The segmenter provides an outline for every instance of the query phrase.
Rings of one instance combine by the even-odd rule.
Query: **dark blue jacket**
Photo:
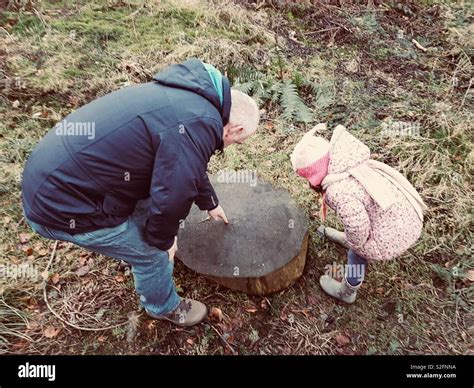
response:
[[[210,210],[218,206],[218,199],[206,173],[208,162],[213,153],[223,147],[223,126],[227,123],[231,106],[229,81],[223,76],[223,103],[221,108],[219,97],[203,64],[196,58],[171,66],[155,76],[153,82],[125,88],[100,97],[70,114],[44,137],[29,157],[23,173],[22,198],[26,217],[39,224],[73,234],[115,226],[125,221],[134,210],[137,201],[151,196],[152,202],[145,228],[145,237],[148,243],[163,250],[170,249],[178,230],[180,221],[187,217],[193,202],[202,210]]]

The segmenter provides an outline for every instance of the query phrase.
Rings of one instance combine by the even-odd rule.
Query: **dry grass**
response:
[[[257,8],[250,2],[243,7],[230,2],[209,4],[199,1],[141,2],[28,3],[24,8],[1,16],[5,29],[0,30],[0,60],[2,71],[0,105],[0,139],[1,265],[26,263],[42,272],[46,267],[53,245],[30,232],[22,220],[20,195],[21,169],[33,146],[59,118],[96,97],[129,84],[145,81],[165,66],[195,55],[234,75],[250,71],[264,76],[269,82],[301,78],[316,85],[316,94],[301,86],[299,92],[314,114],[314,122],[343,123],[370,147],[375,157],[392,165],[409,177],[429,206],[421,241],[400,259],[372,265],[356,305],[345,307],[323,295],[317,281],[327,263],[344,261],[345,252],[313,234],[305,275],[291,288],[269,298],[248,297],[213,285],[178,262],[175,273],[179,291],[223,311],[223,321],[213,316],[200,327],[183,330],[136,315],[138,307],[130,274],[112,259],[91,255],[67,244],[59,244],[53,267],[47,275],[49,304],[63,317],[77,324],[97,329],[126,323],[114,330],[85,332],[71,328],[51,314],[42,298],[43,277],[0,278],[0,353],[87,353],[230,354],[230,347],[242,354],[472,354],[472,284],[465,275],[473,269],[472,250],[472,138],[472,28],[467,17],[469,6],[446,2],[399,2],[397,6],[384,3],[373,7],[346,2],[346,7],[319,4],[317,11],[301,5],[279,6],[280,2]],[[257,137],[213,159],[210,168],[254,169],[265,178],[288,190],[311,217],[313,233],[318,224],[319,199],[292,173],[288,156],[307,125],[284,122],[278,105],[268,100],[263,104],[264,118]],[[382,124],[391,120],[419,125],[420,137],[381,136]],[[420,52],[410,41],[417,40],[429,50]],[[337,226],[339,222],[331,215],[328,223]]]

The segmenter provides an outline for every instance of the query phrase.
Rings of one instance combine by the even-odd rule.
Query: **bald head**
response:
[[[235,143],[241,143],[254,134],[257,128],[259,120],[259,110],[255,100],[246,94],[233,88],[231,91],[231,107],[229,121],[224,127],[224,148]]]

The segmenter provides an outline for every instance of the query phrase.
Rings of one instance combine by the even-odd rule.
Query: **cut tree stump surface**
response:
[[[308,239],[308,218],[287,192],[259,179],[253,186],[248,183],[221,183],[215,175],[210,178],[229,221],[228,225],[212,220],[206,220],[208,212],[202,212],[194,204],[178,235],[178,251],[177,256],[186,266],[224,286],[251,294],[268,294],[276,292],[288,286],[302,274],[306,258]]]

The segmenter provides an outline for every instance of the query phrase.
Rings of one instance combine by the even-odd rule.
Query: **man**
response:
[[[124,88],[101,97],[73,112],[48,133],[37,146],[27,161],[23,176],[22,198],[26,219],[34,231],[47,238],[72,242],[91,251],[126,261],[131,265],[137,293],[148,315],[154,318],[168,320],[178,325],[189,326],[199,323],[207,316],[205,304],[189,299],[182,299],[177,295],[172,277],[174,255],[177,250],[177,231],[188,214],[194,201],[201,210],[207,210],[211,218],[229,223],[206,173],[208,161],[216,151],[235,143],[242,143],[256,131],[260,115],[256,103],[246,94],[230,89],[229,80],[213,67],[194,58],[183,63],[171,66],[155,76],[153,82]]]

